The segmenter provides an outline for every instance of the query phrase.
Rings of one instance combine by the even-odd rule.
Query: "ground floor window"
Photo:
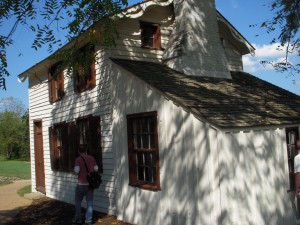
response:
[[[145,113],[133,114],[127,116],[128,144],[129,166],[129,175],[130,185],[138,187],[145,189],[156,190],[160,190],[159,167],[159,150],[158,143],[157,120],[157,112],[149,112]]]
[[[78,157],[78,151],[79,147],[83,146],[88,149],[88,153],[94,157],[99,168],[99,172],[103,173],[102,158],[101,139],[100,120],[100,116],[85,116],[87,117],[78,118],[75,122],[65,123],[67,122],[55,124],[49,128],[49,132],[51,160],[51,167],[53,171],[73,172],[75,158]]]

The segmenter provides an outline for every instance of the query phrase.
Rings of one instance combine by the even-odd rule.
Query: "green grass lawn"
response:
[[[1,155],[0,158],[0,176],[7,177],[16,177],[22,179],[29,179],[31,178],[30,169],[30,162],[28,161],[9,160],[5,160]]]

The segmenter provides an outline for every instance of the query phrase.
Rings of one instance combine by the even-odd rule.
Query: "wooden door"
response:
[[[40,120],[38,121],[34,121],[34,139],[35,159],[35,165],[36,185],[36,190],[41,192],[44,193],[45,193],[45,180],[44,161],[43,141],[42,126],[42,121]]]

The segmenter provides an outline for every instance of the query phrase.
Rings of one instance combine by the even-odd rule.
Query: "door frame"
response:
[[[42,119],[36,119],[34,120],[33,121],[34,143],[35,164],[35,176],[36,186],[36,190],[43,193],[46,193],[45,182],[45,175],[44,156],[43,137],[43,126]],[[40,140],[38,142],[37,137],[38,133],[42,136],[39,136]],[[38,125],[40,125],[40,130],[37,130]],[[41,149],[39,152],[38,149]],[[37,146],[40,145],[42,146]]]

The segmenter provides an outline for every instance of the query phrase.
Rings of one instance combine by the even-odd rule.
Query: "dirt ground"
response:
[[[9,222],[5,225],[21,225],[19,224],[26,225],[63,225],[61,224],[71,225],[74,214],[74,206],[66,203],[51,199],[47,197],[42,198],[37,200],[33,200],[32,204],[25,208],[20,210],[20,212]],[[116,217],[103,214],[94,211],[93,220],[93,224],[100,225],[130,225],[132,224],[125,223],[116,219]],[[82,212],[84,213],[84,209]]]

